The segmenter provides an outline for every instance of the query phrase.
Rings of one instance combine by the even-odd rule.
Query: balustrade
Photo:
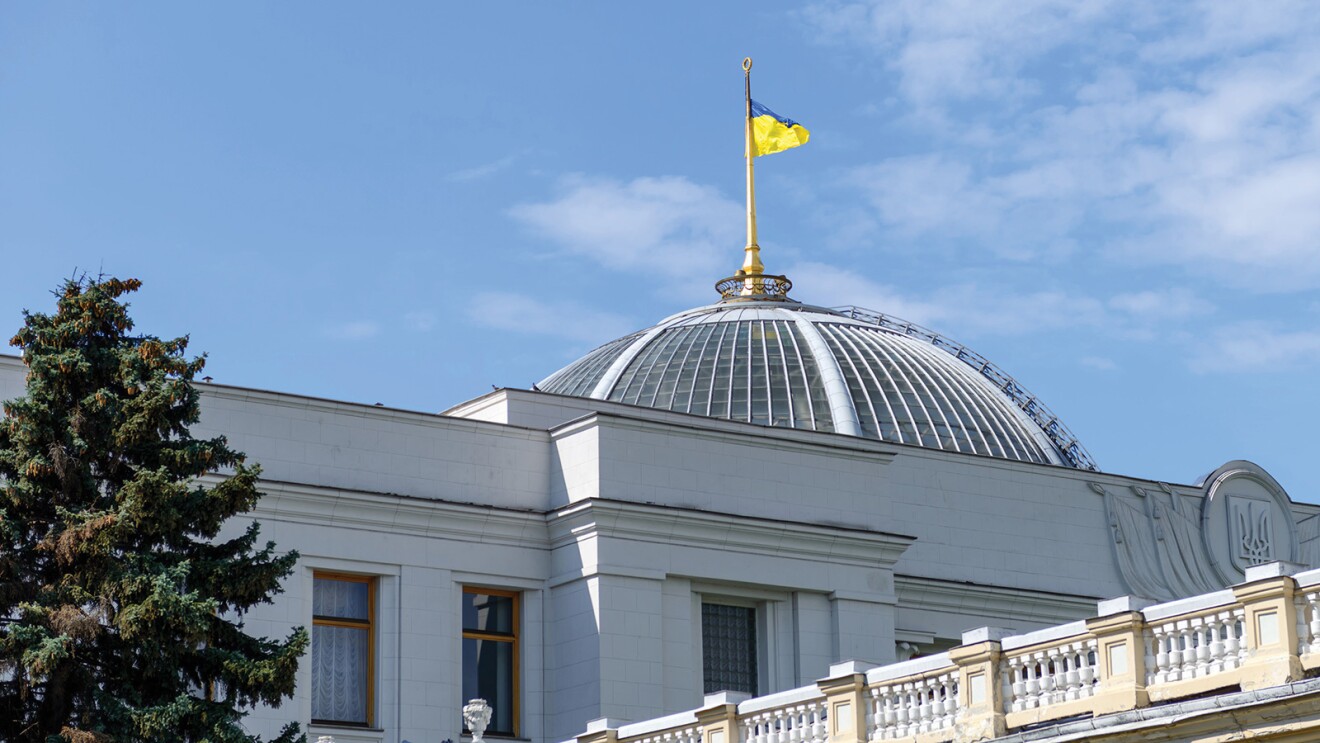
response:
[[[868,739],[873,741],[899,739],[954,727],[958,711],[958,674],[952,670],[935,676],[874,686],[869,689]]]
[[[1147,655],[1148,685],[1161,684],[1206,677],[1236,669],[1247,655],[1244,640],[1244,609],[1240,606],[1232,606],[1209,614],[1184,618],[1175,617],[1149,626],[1147,636],[1148,651]]]
[[[1291,576],[1280,563],[1248,570],[1248,581],[1226,590],[1152,606],[1102,602],[1101,617],[1011,637],[988,629],[967,633],[963,645],[949,652],[877,668],[849,662],[832,667],[833,676],[813,685],[750,700],[707,707],[621,728],[618,732],[594,730],[578,738],[578,743],[875,743],[882,741],[917,741],[927,743],[981,739],[1087,713],[1103,714],[1202,695],[1231,687],[1264,688],[1301,678],[1304,670],[1320,668],[1320,569]]]
[[[826,705],[823,698],[752,712],[745,716],[740,714],[739,727],[742,743],[822,743],[828,738]]]
[[[1312,585],[1299,592],[1298,605],[1298,623],[1299,653],[1303,655],[1320,652],[1320,585]]]
[[[1007,712],[1017,712],[1093,696],[1098,679],[1097,670],[1097,644],[1095,638],[1083,638],[1060,645],[1043,648],[1005,658],[1007,666],[1005,670],[1007,692],[1005,702]]]
[[[626,743],[702,743],[703,737],[701,727],[691,726],[672,730],[662,731],[641,737],[628,739]]]

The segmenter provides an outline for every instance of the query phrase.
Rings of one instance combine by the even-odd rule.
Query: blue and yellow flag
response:
[[[775,113],[763,105],[753,100],[751,104],[753,157],[776,153],[806,143],[810,135],[808,130],[798,123]]]

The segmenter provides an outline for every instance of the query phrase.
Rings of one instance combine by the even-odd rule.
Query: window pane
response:
[[[312,665],[312,719],[319,720],[367,725],[367,669],[369,629],[360,628],[313,625],[311,657]]]
[[[464,592],[463,598],[463,630],[468,631],[476,631],[513,635],[514,617],[514,597]]]
[[[757,694],[757,650],[755,612],[753,608],[703,603],[702,608],[703,668],[705,694],[728,690]]]
[[[514,735],[514,687],[513,680],[514,662],[512,642],[464,638],[463,643],[463,703],[475,698],[485,699],[492,708],[492,716],[486,733]]]
[[[370,584],[364,581],[348,581],[317,577],[314,581],[313,614],[317,616],[367,621],[369,617],[369,598]]]

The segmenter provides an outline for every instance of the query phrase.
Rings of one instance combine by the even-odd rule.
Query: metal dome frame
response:
[[[1077,438],[1050,409],[1012,377],[980,354],[949,338],[919,325],[876,311],[851,305],[829,308],[843,316],[873,324],[884,329],[924,341],[952,355],[980,373],[1002,391],[1035,423],[1039,426],[1070,465],[1078,469],[1099,471],[1098,466]]]

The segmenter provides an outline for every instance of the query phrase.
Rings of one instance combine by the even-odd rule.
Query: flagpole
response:
[[[746,57],[741,65],[745,73],[745,140],[746,178],[747,224],[747,244],[745,248],[745,258],[741,273],[746,276],[760,277],[765,269],[760,259],[757,238],[754,180],[754,168],[752,102],[750,91],[750,71],[752,67],[752,58]],[[763,291],[761,279],[757,278],[746,283],[743,294],[759,294]]]

